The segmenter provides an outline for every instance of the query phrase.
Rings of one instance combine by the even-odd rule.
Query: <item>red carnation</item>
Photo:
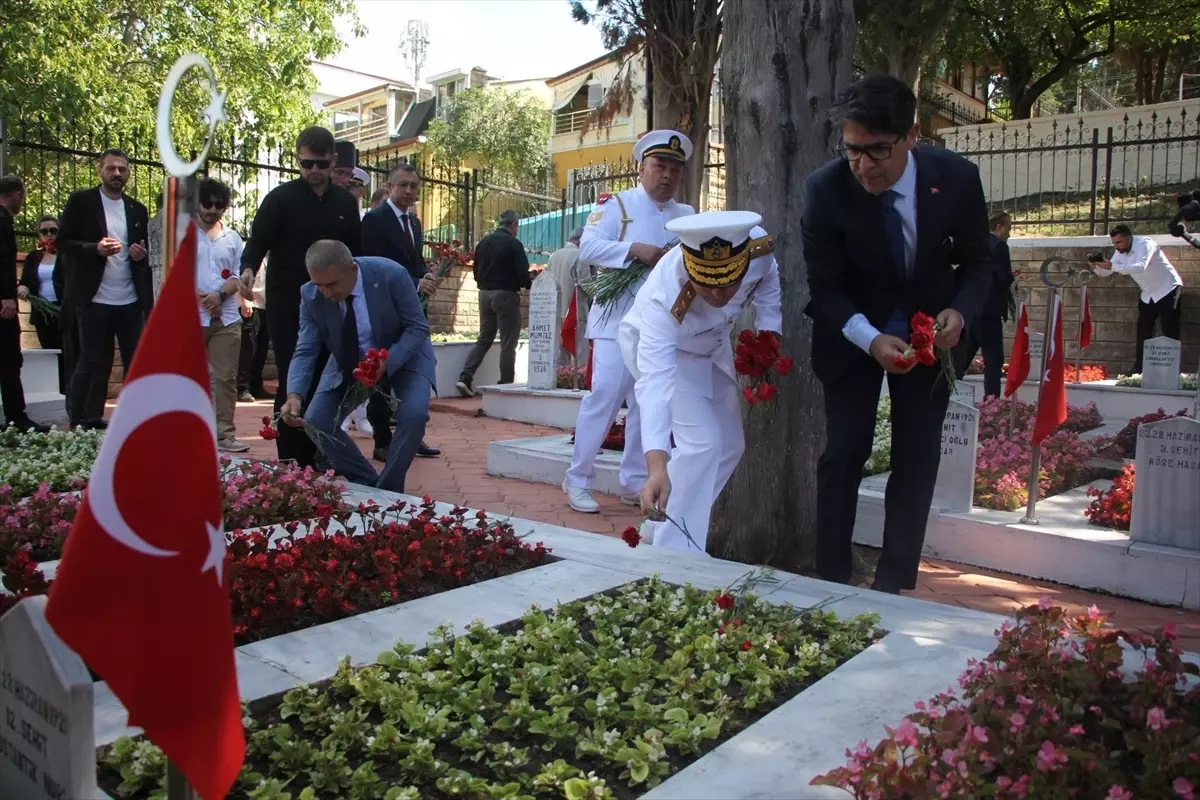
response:
[[[916,360],[921,364],[925,366],[933,366],[936,362],[936,356],[931,348],[926,348],[924,349],[916,350],[915,353]]]
[[[932,331],[921,329],[914,329],[910,338],[910,342],[913,349],[919,351],[931,348],[933,344],[933,335]]]
[[[753,648],[753,644],[748,640],[744,640],[740,646],[741,651],[748,651]]]
[[[734,608],[736,601],[733,595],[726,593],[717,594],[714,598],[714,602],[721,610],[730,610]]]
[[[231,276],[232,272],[228,269],[224,269],[221,273],[222,279],[228,280]]]
[[[264,426],[259,433],[261,438],[267,441],[271,441],[278,438],[278,432],[273,428],[269,426]]]
[[[758,399],[752,386],[743,388],[743,396],[748,404],[752,405],[758,402]]]
[[[901,355],[903,356],[898,356],[893,359],[893,365],[897,368],[903,369],[912,365],[914,359]]]
[[[933,318],[922,312],[916,312],[912,318],[911,322],[911,326],[914,331],[919,330],[927,331],[931,333],[934,331],[935,321]]]
[[[760,402],[765,402],[772,400],[776,396],[777,388],[775,385],[764,382],[759,384],[757,388],[757,396]]]
[[[774,333],[770,331],[761,331],[758,336],[758,342],[761,347],[767,350],[777,351],[779,346],[778,340]]]
[[[638,546],[641,542],[641,536],[638,530],[633,526],[628,526],[621,535],[621,537],[626,544],[632,548]]]
[[[741,344],[748,345],[753,345],[755,342],[755,335],[750,329],[743,329],[739,335],[738,340]]]
[[[793,359],[785,357],[781,357],[775,360],[774,370],[781,376],[786,376],[790,371],[794,363]]]

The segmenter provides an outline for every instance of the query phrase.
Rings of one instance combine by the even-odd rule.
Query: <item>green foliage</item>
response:
[[[0,13],[0,114],[10,120],[44,118],[86,127],[152,131],[160,91],[168,70],[181,55],[196,52],[212,63],[220,90],[229,92],[224,109],[248,154],[281,136],[290,137],[300,126],[315,120],[309,97],[315,83],[308,61],[334,55],[343,45],[333,23],[341,15],[351,15],[359,35],[352,0],[210,0],[29,0],[3,4]],[[210,100],[193,74],[178,94],[173,124],[180,152],[200,143],[201,113]]]
[[[511,92],[501,89],[471,88],[456,94],[446,106],[444,116],[431,122],[427,133],[429,150],[438,160],[455,164],[475,158],[492,171],[493,179],[523,185],[535,179],[548,168],[549,110],[528,91]]]

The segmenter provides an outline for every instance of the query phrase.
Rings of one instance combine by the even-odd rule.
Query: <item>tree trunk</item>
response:
[[[833,155],[841,133],[829,116],[836,94],[851,81],[855,31],[853,0],[758,0],[726,3],[722,74],[725,103],[728,208],[761,212],[765,228],[773,235],[782,281],[782,351],[797,362],[789,375],[779,381],[779,396],[774,402],[745,409],[746,454],[714,510],[710,551],[716,556],[752,563],[771,563],[794,569],[811,567],[816,552],[816,463],[824,444],[823,394],[810,366],[811,320],[802,313],[809,297],[800,230],[804,178]]]
[[[655,129],[675,129],[689,137],[694,147],[693,156],[686,164],[677,199],[700,210],[699,202],[704,172],[704,165],[708,159],[708,142],[710,123],[711,80],[705,84],[696,86],[696,99],[686,104],[672,96],[657,76],[663,74],[656,68],[655,77],[653,118]]]

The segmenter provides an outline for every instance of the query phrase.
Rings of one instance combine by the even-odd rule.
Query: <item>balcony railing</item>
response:
[[[592,112],[592,108],[579,111],[571,112],[561,112],[554,115],[553,135],[556,135],[581,131],[584,127],[585,121]]]
[[[365,124],[352,123],[334,130],[336,138],[349,140],[358,145],[381,138],[386,138],[389,134],[387,119],[382,118],[367,121]]]

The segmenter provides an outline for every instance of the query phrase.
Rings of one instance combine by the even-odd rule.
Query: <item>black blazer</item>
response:
[[[40,296],[40,281],[38,275],[38,270],[43,254],[35,249],[29,252],[25,258],[19,284],[26,287],[31,296]],[[60,253],[55,263],[51,279],[57,301],[61,305],[64,290],[63,271],[61,267],[63,260]],[[35,324],[52,322],[50,320],[30,320]],[[36,316],[38,312],[32,311],[31,317]]]
[[[1012,272],[1010,252],[1006,242],[991,233],[990,240],[994,269],[992,285],[984,306],[983,315],[1007,319],[1009,308],[1008,302],[1014,277]]]
[[[64,292],[61,297],[63,308],[80,308],[92,301],[100,284],[107,260],[95,250],[100,240],[108,235],[106,220],[99,187],[77,191],[71,195],[62,212],[57,240],[58,260],[63,273]],[[148,214],[146,207],[126,194],[124,200],[129,243],[141,243],[148,248],[147,234]],[[132,278],[136,294],[144,313],[149,314],[153,303],[152,281],[148,258],[130,261]]]
[[[800,229],[811,298],[804,312],[813,319],[812,358],[814,371],[820,380],[833,382],[854,367],[876,362],[842,335],[842,329],[854,314],[862,313],[880,331],[897,308],[909,317],[918,310],[933,316],[950,307],[960,312],[967,327],[980,312],[992,283],[993,271],[990,252],[987,208],[977,167],[962,157],[942,149],[920,146],[914,151],[917,171],[917,251],[911,278],[903,278],[890,250],[880,198],[865,191],[852,174],[848,161],[840,157],[822,166],[807,178]]]
[[[404,266],[414,281],[414,285],[430,272],[423,254],[423,227],[414,213],[409,218],[415,223],[413,233],[417,244],[416,248],[404,229],[391,205],[386,201],[363,216],[361,227],[361,241],[364,255],[388,258]]]

